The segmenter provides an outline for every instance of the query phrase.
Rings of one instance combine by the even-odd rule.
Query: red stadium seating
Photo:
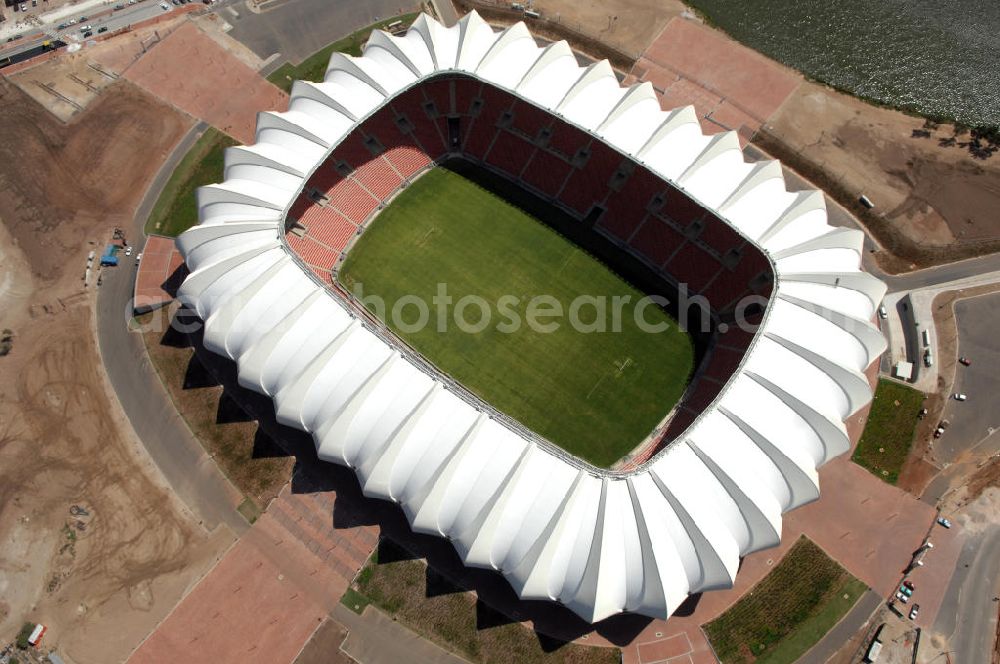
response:
[[[460,115],[469,116],[470,112],[470,108],[473,100],[479,97],[483,84],[476,80],[463,77],[461,77],[454,81],[455,107],[455,112]]]
[[[369,194],[355,181],[348,179],[343,179],[326,192],[329,202],[355,224],[362,224],[367,218],[378,206],[379,202]]]
[[[611,192],[606,203],[607,210],[599,223],[625,241],[632,235],[646,217],[648,205],[655,195],[665,189],[662,181],[643,168],[636,168],[619,192]]]
[[[514,134],[501,130],[487,155],[487,162],[493,165],[514,178],[519,178],[522,171],[535,150],[535,146]]]
[[[440,115],[445,116],[452,114],[451,95],[451,79],[437,79],[428,82],[421,86],[423,93],[428,100],[433,101],[436,109]]]
[[[548,148],[558,152],[567,157],[572,157],[582,148],[590,143],[591,139],[586,133],[568,124],[557,122],[552,125],[552,134],[548,144]]]
[[[735,249],[742,245],[744,241],[734,229],[713,214],[706,214],[704,218],[705,224],[702,232],[697,239],[710,247],[721,256],[730,250]]]
[[[444,140],[435,121],[429,118],[424,106],[425,100],[421,91],[411,89],[393,100],[391,105],[395,112],[405,117],[412,126],[412,135],[428,155],[435,159],[444,154],[446,150]],[[400,131],[397,125],[396,132]]]
[[[524,172],[522,177],[526,183],[550,198],[555,198],[563,187],[571,168],[564,159],[542,150],[537,150]]]
[[[685,243],[666,264],[667,271],[680,283],[687,284],[689,293],[696,294],[702,291],[722,269],[719,261],[692,243]]]
[[[359,167],[353,172],[352,176],[380,201],[385,199],[402,184],[402,178],[389,163],[382,156],[375,158]]]
[[[519,101],[515,105],[513,111],[513,120],[512,124],[513,128],[522,133],[530,140],[534,139],[542,128],[550,125],[553,121],[551,115],[527,102]]]
[[[680,246],[684,242],[684,238],[675,230],[660,219],[650,216],[643,224],[630,241],[631,246],[655,265],[662,266]]]
[[[683,193],[676,190],[671,190],[666,199],[666,204],[662,212],[682,228],[686,227],[694,221],[703,217],[704,213],[703,208]]]
[[[723,382],[727,381],[734,371],[736,370],[745,354],[745,350],[738,350],[720,346],[715,346],[707,360],[707,364],[703,370],[703,375],[718,381]]]
[[[484,160],[487,153],[498,130],[496,126],[487,120],[485,115],[465,121],[471,123],[468,130],[463,147],[464,152],[480,160]]]
[[[338,252],[343,251],[357,230],[357,226],[333,208],[315,205],[306,212],[301,222],[307,229],[307,237],[317,241]]]
[[[432,163],[432,160],[420,149],[416,145],[411,143],[396,146],[389,149],[384,156],[404,178],[409,178]]]
[[[364,143],[364,139],[358,132],[353,132],[344,138],[340,144],[334,149],[330,161],[334,165],[339,161],[345,161],[353,168],[357,168],[373,158],[373,154]]]
[[[623,159],[617,152],[598,141],[594,141],[589,147],[590,153],[589,159],[583,167],[574,170],[560,198],[562,202],[582,215],[587,214],[594,203],[602,203],[609,192],[609,181]]]

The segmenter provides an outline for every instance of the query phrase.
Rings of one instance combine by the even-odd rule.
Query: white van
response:
[[[922,333],[922,337],[923,345],[925,348],[930,346],[930,334],[929,330],[924,330]]]

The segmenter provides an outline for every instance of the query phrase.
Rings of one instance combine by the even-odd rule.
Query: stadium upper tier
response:
[[[226,153],[225,182],[198,190],[200,224],[177,239],[190,271],[178,297],[205,321],[204,346],[238,362],[240,383],[274,399],[279,421],[312,433],[320,458],[354,468],[366,495],[399,502],[415,530],[449,538],[466,564],[501,571],[522,598],[558,601],[591,623],[624,611],[666,618],[692,593],[732,586],[741,556],[779,543],[782,513],[819,497],[817,467],[851,447],[843,421],[870,401],[871,389],[863,373],[883,352],[886,341],[870,322],[886,288],[860,269],[863,235],[858,231],[828,226],[823,195],[816,191],[788,193],[777,162],[745,163],[735,133],[704,136],[691,107],[663,112],[649,83],[622,89],[606,61],[581,68],[565,41],[540,48],[522,23],[497,33],[473,12],[449,29],[422,15],[403,38],[374,31],[361,57],[333,54],[323,83],[296,82],[287,113],[260,113],[255,145],[232,148]],[[508,92],[614,148],[718,216],[767,257],[775,278],[759,329],[723,390],[673,443],[636,470],[619,473],[597,470],[501,422],[450,390],[443,379],[375,332],[291,250],[285,238],[286,218],[310,178],[361,123],[431,77],[451,71]]]

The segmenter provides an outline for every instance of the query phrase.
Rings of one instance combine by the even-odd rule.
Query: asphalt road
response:
[[[98,340],[103,363],[120,402],[138,436],[172,488],[209,530],[222,522],[238,534],[246,530],[248,524],[233,508],[240,498],[239,493],[225,478],[176,410],[147,355],[141,334],[129,331],[136,267],[133,254],[131,258],[120,254],[121,262],[118,267],[105,269],[98,296],[97,309]],[[133,252],[140,251],[145,239],[142,233],[142,225],[157,197],[178,162],[194,143],[205,126],[201,125],[183,138],[154,179],[137,211],[131,228],[126,228],[126,238],[135,245]]]
[[[996,635],[996,622],[999,606],[992,598],[1000,596],[1000,527],[995,526],[979,536],[969,538],[961,554],[934,626],[934,631],[946,635],[951,635],[947,651],[952,662],[986,663],[991,661],[991,653]],[[928,661],[941,654],[924,650],[923,660]]]
[[[417,10],[417,2],[402,0],[339,0],[335,3],[328,0],[275,0],[271,8],[261,14],[251,13],[242,3],[216,10],[218,14],[234,27],[228,34],[243,43],[264,60],[277,52],[286,60],[297,63],[336,40],[377,21],[398,14]]]
[[[811,648],[797,660],[795,664],[824,664],[834,655],[840,652],[846,642],[857,633],[884,601],[882,597],[875,592],[869,589],[856,603],[848,613]]]
[[[59,23],[67,23],[71,20],[78,20],[80,16],[87,17],[85,23],[79,23],[62,30],[58,30],[58,24],[45,25],[41,27],[31,26],[24,28],[23,34],[44,33],[44,37],[33,40],[22,39],[15,42],[2,44],[6,48],[0,49],[0,57],[11,56],[38,46],[47,39],[60,38],[68,44],[83,41],[81,26],[86,25],[91,26],[93,35],[97,37],[100,27],[108,27],[107,33],[166,13],[159,5],[159,0],[141,0],[134,5],[128,6],[121,10],[98,9],[82,10],[76,14],[62,19]],[[166,0],[171,11],[178,8]],[[128,0],[122,0],[123,5]]]
[[[958,364],[953,392],[966,393],[968,401],[960,402],[950,399],[945,407],[943,417],[952,423],[940,439],[934,440],[934,451],[936,458],[943,462],[952,462],[963,452],[977,445],[1000,428],[1000,346],[998,342],[997,313],[1000,309],[1000,292],[959,301],[955,306],[959,336],[958,354],[969,358],[973,364],[967,368]]]

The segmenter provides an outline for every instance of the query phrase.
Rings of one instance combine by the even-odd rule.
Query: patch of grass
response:
[[[184,336],[169,326],[176,306],[137,316],[134,321],[142,331],[148,355],[176,408],[206,450],[233,484],[245,495],[246,499],[237,509],[250,523],[290,478],[294,459],[274,453],[272,448],[258,454],[259,445],[274,445],[259,429],[257,422],[237,411],[238,407],[210,372],[203,366]]]
[[[260,508],[251,498],[245,498],[243,502],[237,507],[237,511],[245,518],[248,523],[252,525],[258,519],[262,512]]]
[[[16,647],[23,650],[27,649],[29,646],[28,640],[35,627],[35,623],[25,622],[22,626],[15,640]]]
[[[615,648],[587,647],[569,643],[556,645],[517,622],[511,622],[493,610],[477,602],[475,594],[446,582],[421,560],[397,559],[404,556],[386,556],[391,562],[371,560],[355,582],[356,589],[378,607],[415,632],[474,662],[513,662],[528,664],[539,662],[571,662],[575,664],[612,664],[620,661],[620,651]],[[428,590],[428,580],[435,585],[432,592]]]
[[[389,18],[361,29],[331,44],[310,56],[297,65],[293,65],[289,63],[284,64],[267,77],[270,82],[289,93],[295,80],[302,80],[318,82],[323,80],[330,57],[335,52],[341,52],[354,56],[361,56],[361,48],[368,38],[371,32],[376,29],[384,29],[388,24],[401,20],[403,25],[408,26],[416,19],[419,13],[410,13]]]
[[[224,164],[224,149],[237,144],[234,139],[214,128],[209,128],[192,147],[177,166],[160,195],[145,225],[145,233],[175,237],[197,223],[198,217],[195,192],[198,187],[222,181]]]
[[[817,608],[816,612],[800,624],[798,628],[777,644],[773,649],[757,659],[755,664],[782,664],[795,662],[829,632],[854,606],[868,588],[863,582],[847,574],[838,587],[831,591],[828,600]]]
[[[874,396],[870,413],[864,431],[851,459],[888,483],[895,484],[910,450],[918,420],[918,415],[926,396],[922,392],[886,379],[880,379]]]
[[[348,588],[339,602],[355,613],[360,615],[371,602],[368,598],[353,588]]]
[[[653,334],[637,324],[637,305],[645,295],[571,242],[521,210],[449,169],[438,168],[424,175],[399,195],[380,215],[350,252],[338,278],[347,289],[385,300],[384,312],[371,307],[398,335],[454,379],[504,413],[573,454],[599,466],[609,466],[629,452],[647,436],[682,395],[694,365],[694,349],[690,338],[663,310],[650,306],[640,313],[648,323],[665,327]],[[564,315],[531,325],[538,295]],[[442,332],[435,298],[442,284],[453,299]],[[481,298],[489,313],[475,305],[465,308],[462,318],[481,330],[460,329],[457,319],[463,298]],[[420,327],[418,307],[407,305],[391,316],[397,304],[416,296],[430,310],[427,324]],[[607,328],[586,331],[573,323],[573,301],[590,301],[577,311],[583,326],[601,319]],[[615,298],[629,298],[615,317]],[[607,304],[603,313],[592,304],[597,299]],[[540,323],[556,327],[546,331]]]
[[[854,604],[865,590],[864,584],[855,579],[811,541],[802,537],[771,572],[734,605],[704,628],[717,655],[723,664],[791,663],[818,641]]]

